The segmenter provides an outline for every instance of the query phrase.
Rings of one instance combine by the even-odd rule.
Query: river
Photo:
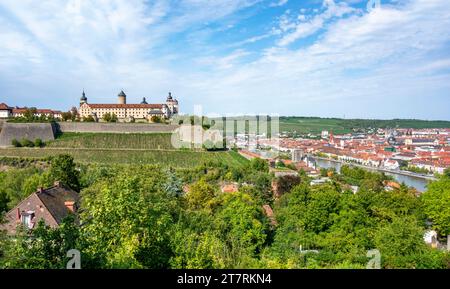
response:
[[[423,178],[398,174],[387,172],[384,174],[394,177],[396,181],[400,183],[404,183],[408,186],[412,187],[416,189],[420,192],[424,192],[429,181],[427,179]],[[343,164],[340,162],[335,161],[331,160],[316,159],[316,163],[318,167],[325,168],[334,168],[339,172]],[[377,171],[377,169],[373,168],[374,169],[368,168],[367,169],[375,171]],[[349,164],[347,165],[351,165],[353,164]]]

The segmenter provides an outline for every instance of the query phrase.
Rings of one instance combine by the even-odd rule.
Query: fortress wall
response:
[[[11,146],[12,140],[15,139],[19,140],[26,139],[33,141],[38,138],[44,141],[54,140],[54,127],[49,123],[7,123],[5,122],[0,133],[0,147]]]
[[[56,124],[56,128],[58,132],[62,132],[99,133],[162,133],[166,132],[169,133],[174,131],[179,126],[175,125],[156,124],[124,123],[93,123],[83,122],[79,123],[65,122],[60,122]]]

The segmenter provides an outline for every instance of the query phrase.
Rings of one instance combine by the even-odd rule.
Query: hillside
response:
[[[143,149],[147,150],[158,149],[173,149],[171,142],[171,133],[161,133],[143,134],[139,133],[129,134],[107,133],[63,133],[54,141],[48,143],[47,148],[91,148],[114,149]]]
[[[171,144],[171,134],[167,133],[139,134],[95,133],[65,133],[60,135],[53,141],[47,142],[45,148],[10,148],[0,149],[0,157],[14,157],[31,158],[36,159],[50,157],[60,154],[71,154],[77,162],[86,163],[123,164],[158,164],[164,166],[187,168],[198,166],[206,162],[219,161],[230,166],[241,166],[248,162],[245,158],[232,151],[220,151],[216,152],[196,151],[186,149],[180,150],[174,149]]]
[[[54,156],[60,154],[68,154],[73,156],[76,162],[83,163],[123,164],[157,164],[166,167],[188,168],[195,167],[204,163],[213,161],[219,161],[230,166],[241,166],[248,161],[234,152],[215,152],[179,150],[178,151],[152,150],[146,150],[108,149],[75,149],[53,148],[10,148],[8,149],[0,149],[0,156],[5,157],[38,158],[36,159]]]
[[[413,128],[417,129],[430,128],[450,128],[450,121],[435,121],[413,120],[401,120],[403,119],[388,120],[351,119],[324,118],[312,117],[280,117],[280,131],[285,131],[301,133],[302,134],[310,133],[317,134],[324,130],[332,131],[337,134],[349,133],[356,129],[381,128]]]

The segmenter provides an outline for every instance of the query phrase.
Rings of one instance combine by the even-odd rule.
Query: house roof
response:
[[[33,193],[23,200],[6,214],[5,217],[6,222],[0,225],[0,229],[6,229],[9,234],[14,234],[17,226],[21,221],[22,216],[26,215],[31,211],[33,215],[32,222],[33,226],[42,220],[50,227],[57,227],[71,212],[65,202],[69,202],[76,206],[80,199],[78,193],[63,185],[57,182],[54,186],[46,189],[41,189]]]
[[[60,224],[65,217],[69,214],[69,211],[65,205],[65,202],[70,201],[75,202],[75,203],[79,201],[79,194],[61,184],[58,184],[50,188],[40,191],[36,192],[36,194],[41,201],[48,210],[58,224]]]
[[[60,114],[63,112],[59,111],[55,111],[50,109],[36,109],[36,113],[39,114]],[[28,109],[29,108],[13,108],[12,110],[14,114],[20,113],[21,114],[25,113]]]
[[[9,107],[7,104],[3,103],[0,103],[0,110],[11,110],[12,108],[13,107]]]

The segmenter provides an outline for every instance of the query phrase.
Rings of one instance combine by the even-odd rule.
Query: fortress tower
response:
[[[123,91],[122,89],[121,91],[118,95],[118,104],[126,104],[126,95]]]

